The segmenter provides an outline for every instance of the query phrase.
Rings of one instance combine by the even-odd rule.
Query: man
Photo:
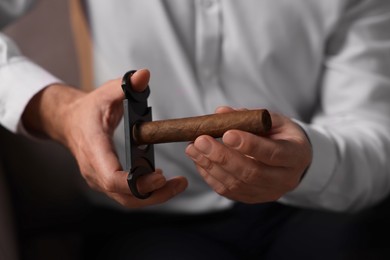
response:
[[[36,136],[47,136],[63,144],[72,151],[88,184],[126,208],[146,207],[149,211],[183,215],[188,213],[207,214],[246,212],[257,220],[251,222],[244,218],[235,227],[229,220],[214,231],[222,248],[218,254],[257,256],[269,253],[269,244],[256,245],[261,239],[271,244],[281,225],[297,214],[296,210],[284,205],[339,211],[355,211],[375,204],[388,194],[389,172],[389,111],[390,80],[386,69],[389,64],[389,5],[383,1],[313,1],[280,1],[123,1],[119,4],[86,2],[93,44],[95,83],[99,88],[89,94],[70,88],[15,53],[8,40],[1,40],[5,49],[0,71],[2,109],[1,123],[12,131],[25,131]],[[142,193],[153,191],[153,195],[145,201],[133,197],[126,184],[126,173],[122,171],[124,143],[122,126],[117,127],[122,117],[121,101],[123,97],[119,80],[107,81],[133,68],[149,68],[136,73],[132,79],[135,88],[140,91],[150,82],[152,93],[150,101],[155,119],[173,118],[211,113],[218,106],[218,114],[236,108],[266,108],[272,111],[273,128],[269,137],[263,138],[235,130],[226,132],[221,143],[207,136],[200,137],[192,144],[168,144],[156,146],[157,166],[163,168],[141,179],[138,188]],[[238,241],[220,239],[222,230],[230,227],[234,230],[257,230],[243,234],[254,247],[237,246],[229,253],[226,245]],[[16,95],[18,85],[23,86],[23,96]],[[190,226],[192,232],[195,226],[203,230],[207,223]],[[26,83],[21,84],[18,77],[23,72]],[[271,214],[276,223],[263,216]],[[230,218],[224,215],[219,222]],[[185,223],[199,223],[192,219]],[[240,226],[247,221],[249,226]],[[283,204],[267,203],[277,201]]]

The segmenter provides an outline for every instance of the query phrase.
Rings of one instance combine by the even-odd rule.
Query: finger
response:
[[[248,111],[248,109],[246,108],[240,108],[236,109],[228,106],[219,106],[221,107],[217,107],[217,110],[216,108],[215,113],[227,113],[237,111]]]
[[[184,191],[188,185],[186,178],[182,177],[176,177],[167,181],[165,185],[161,188],[153,192],[149,198],[143,200],[133,197],[135,196],[125,194],[109,193],[108,196],[112,198],[122,205],[128,208],[138,208],[143,207],[160,204],[165,202],[169,200]]]
[[[215,113],[225,113],[232,112],[236,111],[232,108],[228,106],[219,106],[221,107],[217,107],[217,110],[216,108]]]
[[[205,181],[214,191],[220,195],[232,200],[236,201],[240,201],[246,203],[252,203],[265,201],[269,201],[269,199],[266,199],[268,194],[268,189],[264,189],[260,187],[253,185],[245,185],[245,187],[236,186],[230,187],[226,185],[221,182],[206,170],[201,167],[197,166],[198,171],[201,175]],[[260,196],[265,199],[254,198],[253,194],[258,194],[260,189],[265,191],[263,196]]]
[[[153,191],[153,192],[149,199],[148,199],[152,205],[162,203],[172,198],[185,190],[188,186],[188,182],[186,178],[181,176],[179,176],[171,179],[167,181],[165,185],[161,188],[157,190]]]
[[[114,171],[116,172],[106,173],[104,177],[101,185],[104,192],[114,193],[131,194],[128,184],[127,180],[128,176],[128,172],[122,171]],[[165,185],[166,181],[165,177],[162,175],[161,170],[157,169],[155,172],[141,176],[137,180],[137,188],[140,193],[145,194],[153,191],[160,188]]]
[[[150,192],[152,192],[161,188],[167,183],[166,179],[162,174],[162,173],[161,169],[156,169],[156,171],[152,173],[141,176],[137,179],[137,190],[142,194],[146,194]]]
[[[189,145],[186,150],[186,153],[193,159],[196,164],[204,169],[217,180],[225,185],[229,190],[237,190],[238,186],[244,184],[251,184],[254,182],[268,182],[265,179],[272,177],[274,172],[279,169],[274,167],[270,167],[261,163],[238,152],[230,149],[218,142],[212,143],[212,139],[206,140],[200,138],[195,141],[194,145]],[[203,147],[209,144],[212,148],[208,151]]]
[[[103,191],[112,193],[116,193],[131,194],[127,181],[128,173],[123,171],[117,156],[111,143],[107,138],[101,138],[100,145],[101,143],[100,149],[96,149],[96,168],[102,173],[101,182],[100,186],[101,186]],[[137,180],[137,187],[140,193],[147,193],[157,189],[163,186],[166,181],[160,169],[157,169],[155,172],[141,176]]]
[[[92,153],[89,157],[91,161],[91,165],[94,169],[93,175],[96,182],[96,185],[100,187],[100,190],[106,193],[124,193],[131,194],[131,193],[127,184],[127,172],[123,171],[115,150],[112,143],[111,139],[105,134],[100,134],[92,139],[96,142],[90,145],[92,146],[99,147],[99,149],[92,149]]]
[[[185,153],[192,159],[196,166],[201,168],[205,171],[199,172],[205,174],[201,176],[205,179],[211,177],[217,181],[216,187],[218,187],[220,183],[224,185],[229,187],[234,185],[237,181],[235,174],[228,174],[227,171],[221,169],[221,166],[218,164],[225,164],[225,159],[221,162],[216,163],[210,160],[209,158],[196,148],[194,144],[191,144],[187,146]]]
[[[244,155],[234,150],[229,149],[218,142],[212,142],[213,139],[206,136],[205,137],[213,145],[209,153],[202,148],[198,151],[196,147],[197,143],[202,141],[201,138],[197,139],[193,145],[191,144],[187,147],[186,152],[194,161],[200,173],[205,180],[216,192],[225,197],[232,199],[250,203],[262,201],[269,201],[274,200],[281,194],[279,191],[291,190],[291,187],[295,187],[295,183],[294,178],[289,177],[289,173],[288,168],[282,167],[275,167],[266,165],[250,157]],[[201,143],[199,146],[205,145]]]
[[[229,130],[222,136],[223,143],[229,147],[254,158],[259,161],[270,166],[287,167],[291,166],[294,162],[295,154],[300,151],[294,151],[287,140],[274,140],[251,134],[243,131],[235,130]]]
[[[227,185],[225,185],[211,174],[204,168],[198,165],[196,165],[198,171],[207,184],[217,193],[228,198],[232,199],[231,194],[231,193],[228,188]]]
[[[135,91],[142,92],[148,85],[150,78],[150,74],[149,70],[145,69],[140,69],[142,70],[138,70],[132,75],[130,81],[131,79],[132,86]]]
[[[99,95],[99,100],[102,104],[102,100],[119,101],[123,100],[124,96],[123,89],[122,91],[121,84],[121,79],[114,79],[107,82],[103,85],[95,90]]]
[[[121,89],[122,79],[118,78],[118,79],[111,80],[109,81],[101,87],[97,89],[97,92],[102,93],[103,91],[104,95],[101,97],[111,100],[122,100],[124,96],[124,95],[122,88]],[[131,81],[133,89],[136,91],[142,92],[148,85],[149,80],[150,78],[150,74],[149,70],[145,69],[143,69],[136,71],[131,77]]]

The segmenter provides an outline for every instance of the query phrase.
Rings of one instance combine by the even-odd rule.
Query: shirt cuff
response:
[[[50,84],[62,82],[59,79],[24,57],[19,56],[11,59],[8,63],[0,67],[0,124],[12,132],[16,132],[21,125],[21,117],[26,106],[33,96]]]
[[[323,128],[315,126],[310,126],[301,122],[297,122],[305,132],[312,146],[313,156],[311,164],[307,170],[299,185],[292,191],[291,191],[278,200],[283,203],[299,206],[311,207],[316,205],[315,201],[318,197],[326,188],[334,172],[338,158],[337,153],[337,149],[335,144]]]

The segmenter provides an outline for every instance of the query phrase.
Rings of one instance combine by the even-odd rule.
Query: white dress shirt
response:
[[[220,105],[250,108],[265,108],[291,117],[304,128],[313,146],[313,160],[299,186],[281,198],[280,202],[304,207],[354,211],[372,205],[385,197],[390,188],[390,1],[376,0],[346,1],[324,0],[196,0],[192,1],[172,0],[137,0],[91,1],[87,2],[94,47],[95,84],[99,86],[109,79],[121,77],[127,70],[145,68],[151,69],[151,95],[149,99],[154,120],[210,114]],[[19,55],[10,41],[0,36],[0,123],[15,132],[24,107],[33,94],[57,79]],[[189,188],[178,197],[152,209],[188,212],[212,211],[228,207],[232,202],[220,196],[210,189],[197,172],[193,164],[184,154],[186,143],[155,145],[156,165],[168,176],[185,175],[189,180]],[[122,163],[124,159],[123,124],[115,133],[115,141]],[[24,81],[20,81],[22,72]]]

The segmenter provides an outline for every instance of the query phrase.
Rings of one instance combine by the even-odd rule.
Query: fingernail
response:
[[[194,146],[195,145],[192,144],[188,145],[188,146],[185,151],[186,155],[190,157],[191,159],[195,160],[199,157],[199,153],[198,152]]]
[[[196,148],[201,152],[206,155],[208,155],[210,152],[212,147],[211,146],[211,142],[204,137],[200,137],[202,138],[198,138],[194,143],[195,148]]]
[[[185,181],[181,181],[177,182],[174,186],[174,194],[177,194],[181,192],[186,188],[187,184]]]
[[[241,137],[237,134],[233,132],[228,132],[223,136],[223,140],[224,144],[225,144],[233,148],[238,148],[241,144]]]

